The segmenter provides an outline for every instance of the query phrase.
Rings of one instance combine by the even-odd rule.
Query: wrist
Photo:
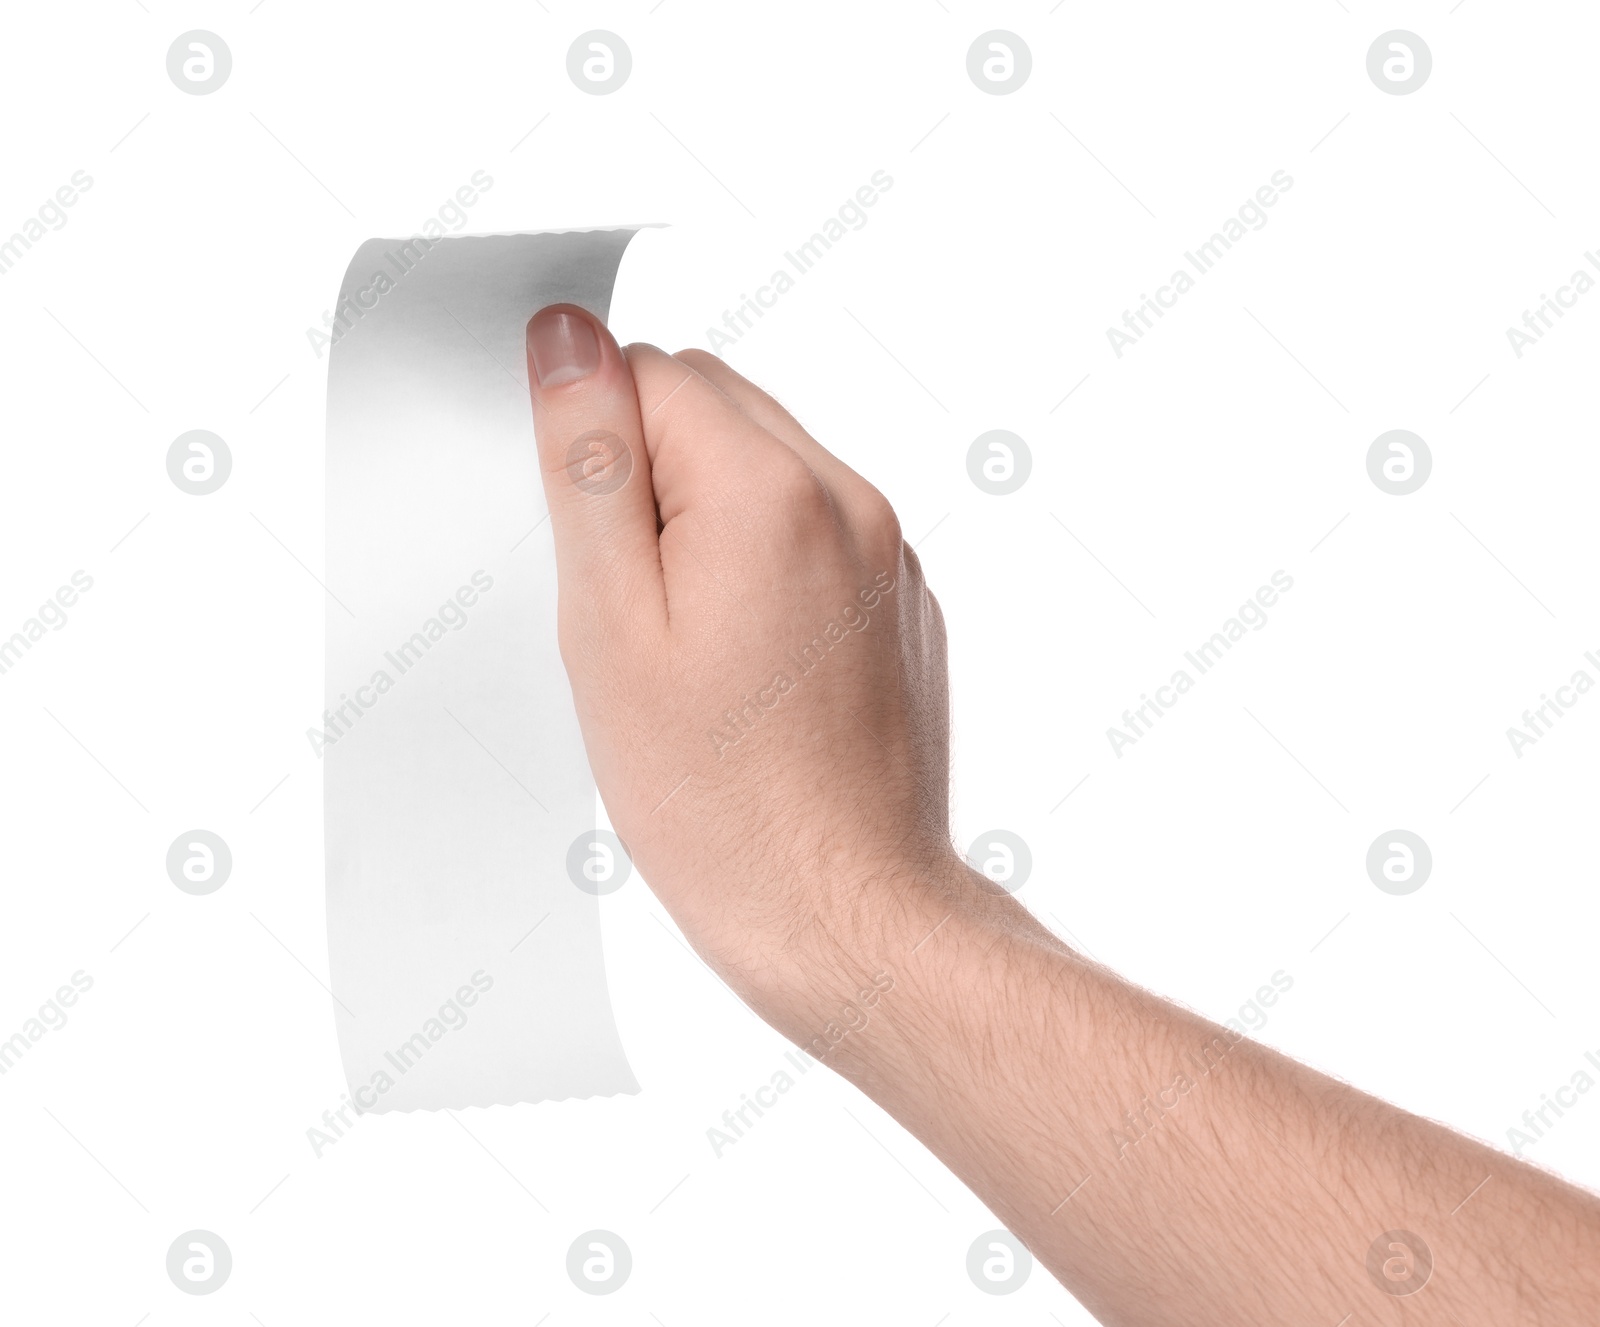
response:
[[[961,1003],[983,979],[983,970],[1017,944],[1028,950],[1065,948],[1013,898],[946,847],[914,863],[906,862],[859,882],[828,910],[814,913],[786,948],[778,979],[759,992],[741,991],[759,1014],[807,1053],[859,1082],[889,1064],[928,1058],[951,1017],[951,1002]]]

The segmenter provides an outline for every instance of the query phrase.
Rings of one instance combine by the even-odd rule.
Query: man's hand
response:
[[[774,400],[707,352],[668,355],[647,344],[620,349],[603,326],[578,308],[555,305],[529,322],[527,342],[537,436],[560,572],[560,638],[591,763],[610,817],[640,870],[698,950],[741,994],[781,1025],[806,1016],[820,956],[883,924],[881,913],[930,881],[958,873],[948,833],[948,709],[943,621],[883,494],[826,451]]]
[[[1137,988],[1072,952],[957,857],[948,836],[948,719],[942,619],[885,498],[811,438],[778,404],[708,353],[619,347],[586,312],[560,305],[540,312],[527,327],[534,416],[560,572],[560,639],[598,789],[642,873],[700,952],[762,1016],[862,1087],[943,1159],[1094,1313],[1108,1324],[1222,1327],[1418,1322],[1469,1327],[1593,1322],[1600,1285],[1600,1201],[1547,1174],[1356,1091]]]

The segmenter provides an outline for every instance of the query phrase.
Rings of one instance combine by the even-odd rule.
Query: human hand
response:
[[[527,325],[528,364],[540,461],[554,530],[559,577],[559,637],[591,765],[612,822],[638,867],[698,951],[758,1011],[795,1036],[836,996],[819,990],[819,973],[840,990],[871,976],[852,963],[857,937],[882,930],[889,914],[917,913],[934,892],[972,888],[948,840],[948,707],[943,619],[886,498],[814,440],[778,403],[711,354],[691,349],[672,357],[648,344],[621,349],[604,326],[583,310],[564,305],[543,309]]]
[[[768,1022],[808,1046],[867,986],[894,990],[881,1016],[824,1039],[820,1052],[928,1145],[1103,1322],[1200,1325],[1333,1319],[1379,1308],[1369,1252],[1436,1238],[1451,1264],[1417,1305],[1429,1322],[1576,1321],[1600,1265],[1600,1206],[1593,1196],[1308,1069],[1126,982],[1069,950],[957,856],[948,838],[948,712],[943,621],[885,498],[809,436],[779,405],[710,354],[630,346],[626,352],[584,311],[555,305],[529,322],[528,351],[538,448],[553,523],[560,583],[559,637],[592,767],[613,822],[643,874],[701,954]],[[1181,1112],[1153,1084],[1174,1085],[1183,1079]]]

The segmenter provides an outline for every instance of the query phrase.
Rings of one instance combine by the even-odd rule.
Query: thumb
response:
[[[540,309],[526,325],[526,349],[539,461],[554,535],[564,631],[577,630],[577,639],[605,640],[618,629],[633,634],[665,623],[665,593],[661,569],[656,506],[634,379],[616,340],[596,317],[575,305],[559,304]]]

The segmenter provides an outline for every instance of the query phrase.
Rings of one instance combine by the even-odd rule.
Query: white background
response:
[[[1279,969],[1294,981],[1259,1035],[1297,1057],[1496,1144],[1595,1050],[1594,694],[1517,759],[1505,730],[1596,651],[1593,375],[1600,295],[1589,296],[1519,360],[1505,332],[1600,246],[1592,70],[1600,19],[1579,3],[1113,5],[1026,3],[345,5],[109,1],[8,6],[0,62],[6,149],[0,235],[11,233],[80,168],[94,186],[0,281],[6,472],[0,492],[0,635],[10,635],[79,568],[95,586],[0,682],[5,819],[0,1038],[81,969],[94,987],[0,1082],[4,1317],[51,1323],[719,1323],[1088,1321],[1042,1270],[1006,1299],[981,1294],[964,1271],[967,1246],[996,1222],[929,1154],[854,1090],[816,1069],[719,1160],[705,1131],[783,1064],[783,1046],[684,949],[637,878],[602,904],[614,1004],[643,1091],[637,1098],[366,1119],[317,1159],[305,1133],[343,1093],[325,979],[319,771],[304,734],[321,710],[324,371],[308,342],[361,240],[412,232],[480,168],[496,181],[469,213],[475,232],[665,220],[626,255],[612,321],[621,338],[692,346],[880,168],[893,189],[727,356],[893,498],[950,620],[959,840],[1007,827],[1032,846],[1027,905],[1118,971],[1222,1019]],[[1280,568],[1295,588],[1147,737],[1117,758],[1105,732]],[[1279,169],[1294,188],[1142,342],[1118,360],[1105,332]],[[1583,1183],[1600,1183],[1600,1093],[1589,1094],[1525,1154]],[[206,1299],[179,1294],[163,1268],[172,1238],[195,1227],[221,1234],[235,1258],[229,1283]],[[627,1239],[635,1270],[616,1295],[584,1296],[563,1269],[573,1236],[598,1226]],[[235,858],[223,890],[190,898],[165,876],[168,843],[196,826],[221,834]],[[193,427],[225,437],[235,470],[220,492],[189,497],[167,479],[167,446]],[[968,481],[967,446],[992,427],[1021,434],[1034,457],[1029,483],[997,499]],[[1371,440],[1396,427],[1426,438],[1434,472],[1411,497],[1381,493],[1364,468]],[[1413,895],[1382,894],[1365,874],[1368,844],[1397,827],[1430,843],[1434,873]],[[1422,35],[1435,64],[1420,92],[1386,96],[1366,75],[1368,45],[1395,27]],[[219,92],[190,97],[167,78],[166,49],[193,27],[222,35],[235,64]],[[572,39],[596,27],[622,35],[635,63],[619,92],[588,96],[565,73]],[[1000,27],[1029,43],[1033,75],[1014,95],[985,95],[965,71],[972,39]]]

